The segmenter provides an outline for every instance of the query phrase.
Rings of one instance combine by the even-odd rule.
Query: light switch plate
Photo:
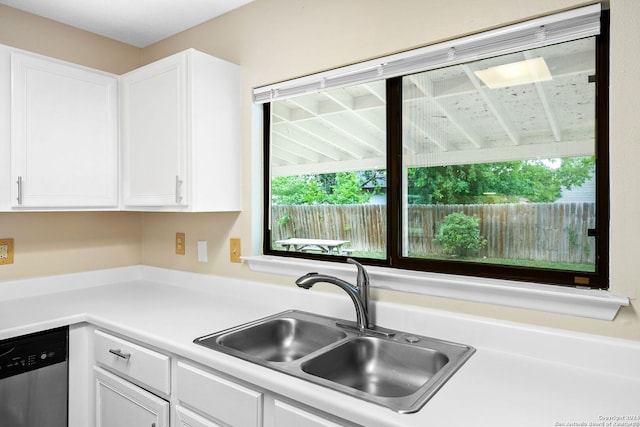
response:
[[[241,240],[238,238],[231,238],[230,241],[230,261],[233,263],[241,263],[241,258],[240,260],[241,252]]]
[[[0,239],[0,265],[13,264],[14,260],[14,240],[11,238],[7,238],[5,239]]]
[[[185,255],[185,233],[183,233],[177,232],[175,238],[175,253],[179,255]]]

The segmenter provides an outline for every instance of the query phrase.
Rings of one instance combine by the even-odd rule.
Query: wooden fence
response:
[[[435,239],[438,228],[449,213],[460,212],[480,218],[480,233],[488,242],[479,255],[491,258],[498,258],[575,263],[593,263],[595,256],[595,239],[587,236],[588,228],[595,228],[595,203],[524,203],[520,204],[453,205],[410,205],[408,210],[407,241],[409,254],[426,254],[437,255],[442,253],[442,249]],[[300,206],[272,206],[272,236],[274,241],[291,237],[349,240],[351,247],[359,251],[386,251],[386,205],[304,205]]]

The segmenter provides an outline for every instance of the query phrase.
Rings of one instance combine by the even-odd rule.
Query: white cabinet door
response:
[[[223,427],[219,424],[217,424],[191,411],[190,411],[179,405],[176,405],[175,409],[176,417],[176,427]]]
[[[240,118],[240,98],[241,94],[240,71],[238,66],[194,50],[189,49],[123,75],[120,80],[122,119],[122,181],[123,204],[126,209],[184,211],[238,211],[241,205]]]
[[[11,158],[10,142],[11,136],[10,132],[11,106],[11,65],[11,48],[0,44],[0,212],[5,211],[10,211],[11,187]]]
[[[118,136],[117,105],[117,79],[114,75],[37,55],[14,51],[11,55],[11,206],[15,208],[116,208],[118,204]]]
[[[278,400],[276,400],[274,416],[275,420],[275,426],[280,427],[340,427],[341,425],[301,409]]]
[[[96,383],[96,427],[169,427],[169,403],[146,391],[126,381],[99,368],[94,368]]]
[[[132,206],[187,206],[189,196],[184,191],[184,186],[189,185],[186,174],[187,152],[186,55],[175,55],[124,75],[121,79],[122,113],[124,204]]]

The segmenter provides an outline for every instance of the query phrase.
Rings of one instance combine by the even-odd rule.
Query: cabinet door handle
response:
[[[18,176],[17,180],[16,182],[18,186],[17,189],[17,202],[19,206],[20,204],[21,206],[23,197],[22,194],[23,180],[21,176]]]
[[[175,187],[175,200],[176,204],[177,204],[181,203],[182,199],[182,194],[181,196],[182,189],[182,185],[183,181],[181,180],[180,180],[179,176],[176,176]]]
[[[111,349],[110,348],[109,353],[113,354],[118,357],[123,359],[128,360],[130,359],[131,355],[130,353],[122,353],[120,349]]]

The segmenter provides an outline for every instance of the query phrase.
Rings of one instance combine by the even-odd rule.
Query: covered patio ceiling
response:
[[[403,140],[405,165],[409,167],[552,158],[594,154],[595,104],[595,43],[593,37],[489,59],[432,70],[403,78]],[[386,169],[386,130],[385,81],[377,81],[272,102],[271,147],[272,176],[280,176],[345,171]],[[551,74],[550,80],[491,89],[476,75],[476,71],[539,57],[543,57]]]

